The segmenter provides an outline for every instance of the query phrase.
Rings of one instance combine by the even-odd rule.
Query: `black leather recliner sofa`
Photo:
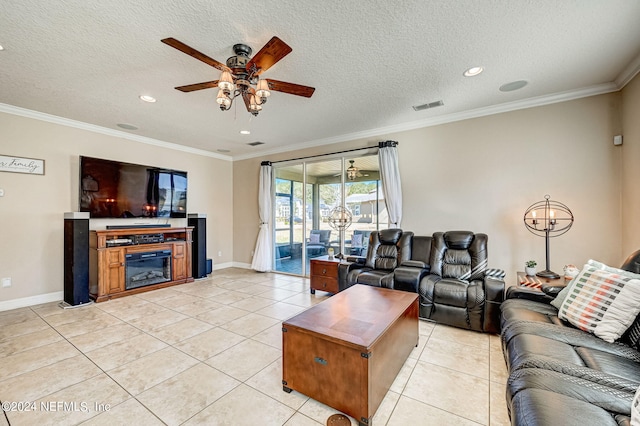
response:
[[[507,299],[502,305],[502,347],[509,371],[509,377],[506,390],[507,404],[513,425],[629,425],[632,399],[640,384],[640,315],[618,342],[610,343],[574,327],[558,318],[558,310],[550,304],[559,288],[542,288],[549,294],[525,288],[511,287],[507,290]],[[625,261],[621,269],[640,274],[640,249]]]
[[[404,262],[410,259],[411,247],[413,236],[413,232],[404,232],[399,229],[388,229],[378,232],[372,232],[370,236],[367,256],[363,259],[364,263],[357,263],[354,267],[349,270],[347,281],[352,285],[356,283],[365,284],[379,287],[394,288],[393,284],[394,280],[394,270]]]
[[[371,233],[367,258],[348,258],[349,262],[339,265],[339,286],[341,290],[355,284],[364,284],[419,293],[420,317],[441,323],[472,330],[496,333],[500,333],[500,304],[503,300],[504,290],[503,272],[494,276],[488,275],[487,260],[487,236],[466,231],[437,232],[430,236],[416,236],[400,229],[389,229]]]
[[[474,330],[499,333],[500,305],[503,299],[504,287],[503,277],[494,277],[487,274],[487,245],[488,237],[484,234],[476,234],[466,231],[453,231],[451,232],[437,232],[433,234],[430,258],[430,273],[421,279],[419,288],[420,298],[420,314],[437,322]]]

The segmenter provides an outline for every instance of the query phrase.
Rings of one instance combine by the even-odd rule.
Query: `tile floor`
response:
[[[327,298],[326,293],[309,294],[308,280],[297,277],[233,269],[217,271],[207,279],[74,309],[61,310],[57,302],[0,313],[0,399],[4,402],[36,402],[0,416],[0,425],[198,425],[324,425],[334,410],[297,392],[285,393],[281,387],[281,321]],[[373,425],[509,425],[504,394],[507,375],[498,337],[420,321],[420,343],[405,364],[373,419]]]

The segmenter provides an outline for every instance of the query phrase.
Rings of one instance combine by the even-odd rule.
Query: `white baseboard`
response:
[[[227,267],[232,267],[246,269],[251,269],[251,264],[249,263],[237,262],[233,262]]]
[[[62,301],[64,297],[64,292],[62,291],[39,295],[5,301],[0,301],[0,311],[4,311],[9,310],[51,302]]]
[[[217,264],[214,261],[213,268],[214,272],[216,270],[224,269],[228,268],[233,267],[233,262],[228,262]]]

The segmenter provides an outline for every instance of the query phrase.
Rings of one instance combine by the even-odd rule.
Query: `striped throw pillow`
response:
[[[640,311],[640,280],[592,265],[587,264],[573,281],[569,285],[568,293],[559,310],[558,317],[569,322],[580,329],[593,334],[609,342],[613,342],[621,337],[624,332],[629,328]]]

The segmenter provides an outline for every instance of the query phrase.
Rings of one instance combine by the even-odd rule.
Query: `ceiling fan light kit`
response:
[[[258,83],[257,84],[256,96],[260,97],[261,98],[265,98],[265,102],[266,102],[266,98],[270,96],[271,93],[270,93],[267,81],[263,79],[259,79]]]
[[[176,87],[179,91],[188,92],[216,87],[219,89],[216,101],[222,111],[229,110],[236,98],[240,96],[244,101],[247,111],[255,116],[261,111],[272,91],[276,91],[306,97],[311,97],[316,88],[279,81],[260,78],[260,74],[272,66],[293,50],[277,37],[273,37],[254,57],[250,58],[252,51],[250,47],[244,44],[237,44],[233,46],[235,56],[228,58],[225,65],[211,58],[173,38],[167,38],[160,41],[220,70],[221,74],[218,80]]]
[[[348,167],[346,171],[348,180],[353,181],[357,178],[359,174],[359,170],[358,168],[354,166],[354,160],[349,160],[350,166]]]

